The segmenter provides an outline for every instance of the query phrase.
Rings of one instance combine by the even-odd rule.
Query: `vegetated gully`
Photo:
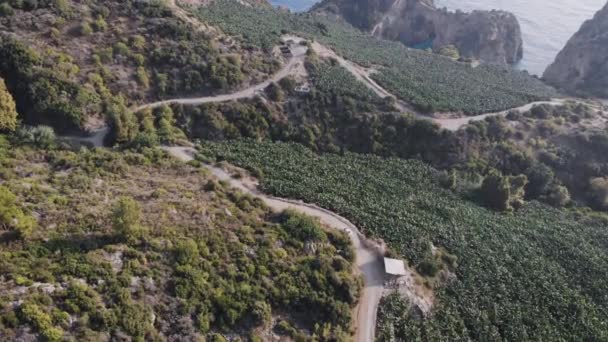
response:
[[[334,213],[314,205],[292,200],[279,198],[266,195],[258,191],[255,187],[240,180],[232,178],[225,170],[212,166],[206,166],[218,180],[226,181],[234,188],[257,197],[264,201],[267,206],[278,212],[288,209],[292,209],[317,218],[324,224],[332,228],[346,232],[350,238],[356,253],[356,264],[364,279],[364,285],[363,292],[355,312],[356,335],[355,342],[369,342],[374,341],[377,309],[384,290],[384,282],[383,247],[369,240],[360,232],[356,226],[346,219]],[[166,151],[173,156],[185,162],[193,160],[197,150],[189,147],[165,147]]]

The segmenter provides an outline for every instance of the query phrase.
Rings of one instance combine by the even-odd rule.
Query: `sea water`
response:
[[[500,9],[512,12],[516,15],[521,25],[524,44],[524,59],[515,67],[527,70],[532,74],[541,75],[548,65],[552,63],[558,53],[570,38],[580,27],[585,20],[592,18],[594,14],[604,6],[607,0],[435,0],[436,7],[447,7],[450,11],[459,9],[464,11]],[[271,4],[285,6],[296,12],[308,10],[317,1],[311,0],[271,0]]]

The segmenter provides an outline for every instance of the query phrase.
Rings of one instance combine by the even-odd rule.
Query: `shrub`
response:
[[[113,50],[114,55],[128,56],[130,52],[129,48],[126,44],[122,42],[119,42],[115,44]]]
[[[36,328],[40,333],[42,337],[48,341],[60,341],[63,336],[63,331],[57,328],[53,327],[53,324],[51,316],[45,312],[38,306],[32,303],[25,303],[20,308],[20,314],[22,321],[30,324]]]
[[[143,88],[148,89],[150,85],[150,82],[148,74],[145,68],[141,66],[137,68],[136,75],[138,83],[143,87]]]
[[[79,29],[79,33],[83,36],[87,36],[93,33],[93,28],[92,28],[90,23],[88,22],[82,22]]]
[[[17,204],[17,198],[9,189],[3,186],[0,186],[0,226],[5,228],[13,229],[18,233],[21,238],[27,238],[32,234],[36,224],[36,222],[34,218],[25,214],[21,208]]]
[[[57,139],[53,128],[48,126],[41,125],[36,127],[24,126],[17,130],[15,136],[18,141],[23,144],[27,144],[42,148],[48,149],[53,147],[56,143]]]
[[[61,31],[58,29],[53,27],[53,28],[50,29],[50,36],[53,40],[58,41],[61,37]]]
[[[107,24],[103,17],[99,16],[93,23],[95,30],[99,32],[99,31],[103,32],[104,30],[105,32],[107,28]]]
[[[438,272],[439,272],[441,268],[439,264],[436,260],[432,259],[434,260],[425,260],[420,263],[417,267],[418,272],[423,276],[432,277],[436,276]]]
[[[144,37],[140,35],[136,35],[132,37],[132,46],[138,51],[143,51],[145,47],[146,41]]]
[[[145,56],[144,56],[141,54],[134,54],[133,57],[133,59],[136,65],[141,67],[142,66],[145,64]]]
[[[269,304],[265,302],[261,301],[256,301],[251,308],[251,316],[253,321],[256,326],[264,326],[268,325],[271,321],[272,317],[271,308]]]
[[[289,234],[302,241],[312,240],[315,241],[324,241],[328,238],[326,234],[322,229],[318,220],[314,218],[297,212],[292,210],[286,210],[281,213],[280,220],[283,227]]]
[[[192,264],[196,262],[200,255],[199,254],[198,246],[195,241],[191,239],[187,239],[187,240],[179,242],[175,249],[175,253],[176,259],[179,264]]]
[[[53,8],[55,8],[58,14],[62,16],[68,16],[72,14],[72,9],[69,1],[67,0],[53,0],[52,2]]]
[[[439,49],[437,53],[443,56],[444,56],[457,60],[460,58],[460,54],[458,48],[453,45],[449,45],[439,48]]]

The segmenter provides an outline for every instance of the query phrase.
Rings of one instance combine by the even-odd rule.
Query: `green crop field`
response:
[[[384,239],[392,249],[415,266],[430,257],[432,244],[458,257],[454,280],[438,288],[431,317],[421,321],[415,320],[400,309],[403,305],[385,301],[381,309],[378,335],[380,340],[435,341],[502,341],[608,341],[608,224],[532,202],[515,213],[501,214],[481,207],[437,185],[435,170],[418,161],[382,158],[355,154],[336,155],[332,154],[318,155],[299,145],[242,141],[227,143],[207,143],[202,146],[202,155],[221,159],[263,173],[261,186],[264,191],[278,196],[305,200],[335,211],[353,221],[369,236]]]
[[[348,97],[372,103],[377,103],[382,100],[363,83],[356,79],[353,75],[340,65],[332,65],[328,63],[320,63],[312,67],[307,68],[312,80],[312,82],[316,89],[324,93],[329,93],[344,97]]]
[[[314,39],[332,48],[345,58],[365,66],[374,66],[380,69],[372,77],[393,94],[411,103],[422,111],[460,111],[470,114],[501,110],[519,106],[534,101],[547,99],[556,95],[555,91],[538,80],[525,73],[498,66],[484,65],[474,68],[467,64],[455,62],[450,59],[423,51],[407,48],[400,43],[376,39],[348,25],[329,21],[311,14],[292,14],[280,12],[268,7],[249,7],[232,0],[218,0],[207,6],[201,7],[197,13],[201,19],[231,35],[239,36],[248,44],[268,49],[277,44],[282,33],[295,33],[310,39]]]

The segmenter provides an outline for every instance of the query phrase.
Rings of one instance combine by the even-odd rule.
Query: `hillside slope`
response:
[[[214,30],[201,30],[162,1],[102,1],[81,2],[71,1],[42,1],[33,6],[17,2],[21,6],[0,17],[0,77],[4,78],[26,123],[51,125],[60,131],[73,131],[87,127],[92,115],[100,118],[116,115],[116,108],[163,98],[174,95],[209,94],[237,89],[265,78],[280,66],[281,60],[255,49],[245,49],[231,39]],[[10,8],[9,2],[2,0],[2,5]]]
[[[0,136],[0,289],[0,340],[61,341],[66,339],[97,341],[126,340],[219,340],[223,334],[255,341],[276,341],[287,338],[301,339],[315,335],[322,340],[348,340],[352,310],[358,298],[360,282],[353,272],[354,253],[348,236],[339,231],[327,229],[311,218],[293,212],[273,213],[260,201],[231,189],[201,169],[170,159],[160,150],[147,149],[141,153],[99,150],[76,153],[61,149],[43,149],[9,144],[4,137]]]

